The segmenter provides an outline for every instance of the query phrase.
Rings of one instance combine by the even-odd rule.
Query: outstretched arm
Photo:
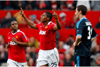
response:
[[[53,17],[54,17],[56,21],[56,25],[54,26],[54,30],[58,30],[61,29],[61,25],[59,21],[57,13],[55,13],[52,9],[53,13]]]
[[[26,22],[29,26],[35,29],[37,29],[36,24],[35,24],[26,17],[22,8],[20,6],[21,11],[20,9],[20,13]]]

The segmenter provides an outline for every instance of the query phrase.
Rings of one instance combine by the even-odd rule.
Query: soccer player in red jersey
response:
[[[45,67],[43,66],[57,67],[58,65],[59,59],[58,52],[56,48],[56,39],[55,41],[56,31],[60,29],[61,29],[61,27],[60,23],[58,19],[57,12],[56,14],[53,10],[53,16],[52,13],[48,12],[44,12],[41,17],[41,23],[39,24],[35,24],[29,20],[28,20],[24,14],[24,10],[23,12],[22,7],[20,13],[26,22],[29,26],[35,29],[39,29],[40,44],[40,48],[38,57],[37,62],[37,67]],[[56,24],[52,22],[51,23],[52,16],[55,18],[56,22]]]
[[[8,33],[8,45],[5,47],[8,47],[9,52],[8,53],[8,57],[9,55],[7,63],[8,67],[23,67],[21,66],[26,67],[27,63],[26,64],[25,50],[24,46],[29,46],[28,39],[24,33],[25,32],[20,31],[18,28],[18,23],[16,21],[12,21],[11,24],[10,29],[11,27],[11,32]]]

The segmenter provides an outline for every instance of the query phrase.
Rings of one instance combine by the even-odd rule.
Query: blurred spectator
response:
[[[60,54],[59,56],[59,64],[57,64],[61,67],[65,66],[64,65],[64,63],[63,59],[60,58]],[[64,57],[63,56],[63,58],[64,58]]]
[[[98,33],[97,40],[96,38],[97,45],[100,45],[100,33]]]
[[[60,1],[52,0],[51,1],[51,6],[52,10],[55,10],[60,9],[60,4],[61,6],[60,2],[61,3]]]
[[[19,1],[12,1],[10,2],[12,7],[14,8],[12,9],[20,9],[21,6],[24,10],[25,8],[25,2],[23,1],[17,0]]]
[[[66,49],[64,49],[64,42],[63,41],[59,41],[58,48],[58,52],[64,55],[65,55]]]
[[[5,46],[6,44],[4,40],[4,36],[2,35],[0,35],[0,45],[1,45]]]
[[[2,9],[2,1],[0,1],[0,9]]]
[[[99,20],[95,27],[95,28],[99,29],[97,28],[100,28],[100,18],[99,16]]]
[[[64,66],[73,66],[73,63],[71,59],[71,55],[69,53],[65,55],[64,64]]]
[[[30,57],[28,64],[28,66],[35,66],[34,60],[31,58]]]
[[[74,0],[72,4],[72,5],[71,9],[74,10],[76,9],[77,2],[78,1]]]
[[[31,65],[30,60],[31,58],[33,62],[33,64],[32,65],[36,63],[36,52],[35,54],[36,50],[34,46],[32,47],[26,47],[26,59],[29,64],[30,65]]]
[[[39,2],[39,9],[42,10],[47,8],[47,5],[44,0],[43,0]]]
[[[7,0],[6,1],[2,1],[1,3],[2,5],[2,9],[9,10],[13,9],[11,5],[11,1]]]
[[[2,45],[0,45],[0,63],[7,62],[8,57],[8,53],[4,51],[4,46]]]
[[[60,36],[59,31],[56,31],[56,38],[55,36],[56,41],[56,45],[58,45],[58,40]]]
[[[62,12],[62,13],[59,14],[61,26],[63,28],[70,28],[71,25],[70,20],[66,15],[66,14]]]
[[[84,1],[78,0],[77,1],[77,6],[80,5],[85,5],[86,6],[89,11],[90,9],[90,4],[89,0]]]
[[[5,16],[1,21],[2,28],[10,28],[11,21],[16,20],[12,15],[11,12],[8,11]]]
[[[76,24],[78,21],[78,20],[74,14],[73,19],[71,23],[71,28],[76,28]]]
[[[91,62],[91,65],[94,66],[100,66],[100,53],[99,53],[95,55],[94,59],[95,60]]]
[[[30,37],[29,42],[30,46],[35,46],[35,48],[38,48],[38,42],[34,37]]]
[[[86,1],[81,0],[83,1],[79,0],[75,0],[75,2],[74,0],[71,8],[73,10],[75,10],[78,5],[85,5],[89,11],[90,9],[90,0],[84,0]]]
[[[100,53],[100,45],[96,45],[96,53]]]
[[[72,46],[74,42],[74,40],[73,35],[69,35],[69,37],[67,38],[65,43],[68,45]]]
[[[72,48],[69,49],[69,53],[71,56],[71,60],[74,61],[75,60],[74,57],[75,59],[74,53],[74,49]]]
[[[64,62],[63,62],[65,55],[66,49],[62,48],[64,47],[64,42],[63,41],[59,41],[58,46],[59,58],[60,62],[59,60],[59,65],[62,66],[64,65]]]
[[[36,9],[36,1],[28,0],[26,1],[25,2],[25,9],[28,10]]]
[[[73,1],[61,1],[61,5],[62,3],[61,8],[63,10],[71,10],[72,5]]]
[[[37,16],[33,14],[34,15],[29,15],[29,21],[30,19],[33,23],[38,24],[41,22],[37,19]]]
[[[92,10],[96,10],[94,11],[100,10],[100,6],[99,8],[100,4],[100,1],[94,1],[92,0],[91,2],[91,6]]]

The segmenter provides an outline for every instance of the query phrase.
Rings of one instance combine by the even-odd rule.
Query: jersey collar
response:
[[[48,25],[52,22],[50,20],[47,25]]]
[[[10,32],[14,35],[21,30],[18,29],[17,32],[13,33],[12,32],[12,31]]]

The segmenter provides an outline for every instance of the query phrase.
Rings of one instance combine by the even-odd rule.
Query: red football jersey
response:
[[[25,50],[24,46],[21,46],[12,41],[12,37],[15,37],[17,41],[24,42],[28,42],[28,38],[26,36],[22,31],[18,30],[17,31],[16,33],[9,32],[8,35],[8,42],[10,45],[11,46],[7,49],[9,50],[8,55],[9,57],[8,58],[18,62],[26,62],[25,51]]]
[[[48,50],[52,49],[56,47],[56,39],[55,41],[56,31],[55,32],[54,27],[56,24],[52,22],[50,22],[45,26],[44,27],[42,21],[40,24],[36,24],[36,26],[39,30],[40,44],[40,49],[44,50]]]

